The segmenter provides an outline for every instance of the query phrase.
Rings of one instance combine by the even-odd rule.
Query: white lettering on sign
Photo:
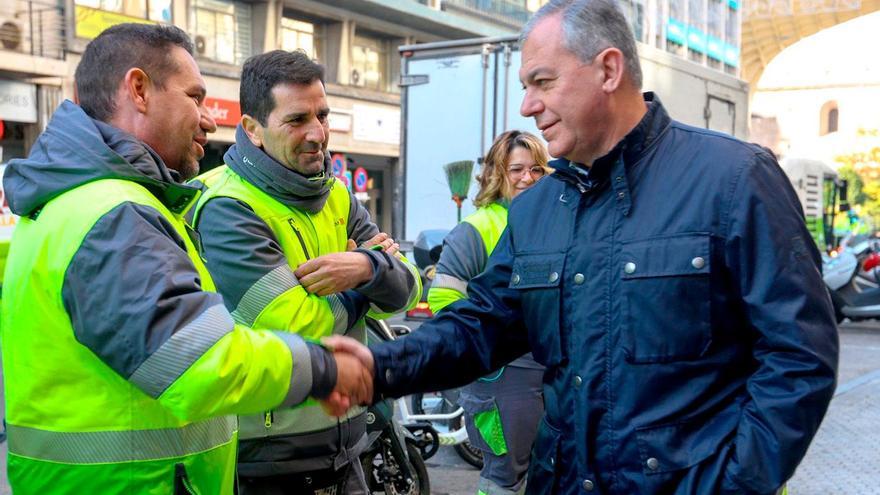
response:
[[[0,120],[7,120],[16,122],[33,123],[37,122],[36,85],[32,84],[5,80],[0,80]]]
[[[218,101],[213,101],[213,106],[207,107],[210,115],[213,119],[218,120],[224,120],[224,121],[228,118],[229,110],[228,108],[221,108]]]

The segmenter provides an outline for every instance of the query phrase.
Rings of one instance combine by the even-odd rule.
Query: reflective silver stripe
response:
[[[115,463],[151,460],[185,456],[205,451],[231,441],[236,428],[236,418],[232,415],[195,422],[179,428],[147,430],[74,432],[58,432],[7,424],[9,453],[17,455],[46,461],[73,464]]]
[[[333,334],[344,334],[348,327],[349,314],[339,297],[335,294],[327,296],[334,319],[334,323]]]
[[[299,336],[295,334],[287,332],[276,331],[272,333],[280,338],[287,344],[290,349],[292,357],[292,367],[288,392],[284,401],[279,407],[289,407],[300,403],[305,400],[311,391],[313,385],[312,368],[311,358],[308,346],[304,340]]]
[[[248,326],[252,326],[261,312],[277,297],[300,284],[290,267],[283,264],[262,277],[248,289],[231,315],[237,323]]]
[[[408,262],[409,261],[400,260],[408,269],[413,277],[413,285],[407,302],[403,309],[404,310],[415,307],[421,295],[419,288],[421,284],[421,276],[416,266]],[[425,290],[423,286],[421,290]]]
[[[454,276],[446,274],[441,274],[437,273],[431,284],[431,288],[443,288],[455,290],[465,295],[467,294],[467,289],[468,283]]]
[[[233,330],[234,324],[227,309],[221,304],[207,309],[193,321],[176,332],[136,369],[129,379],[131,383],[140,388],[151,397],[157,398],[197,360],[222,337]]]

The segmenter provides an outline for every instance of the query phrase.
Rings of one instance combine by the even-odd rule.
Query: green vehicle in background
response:
[[[840,178],[838,173],[826,163],[819,160],[802,158],[786,158],[780,164],[783,170],[789,178],[801,202],[804,211],[806,224],[820,251],[827,254],[839,244],[839,238],[835,235],[834,222],[835,216],[839,213],[849,211],[849,205],[847,201],[847,181]]]

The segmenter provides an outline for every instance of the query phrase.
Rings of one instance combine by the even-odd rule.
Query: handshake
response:
[[[342,416],[352,407],[358,405],[370,405],[373,400],[373,388],[374,362],[372,352],[364,345],[352,338],[339,335],[334,335],[323,338],[322,342],[333,354],[337,368],[337,378],[335,387],[328,397],[320,401],[322,407],[327,414],[338,417]]]

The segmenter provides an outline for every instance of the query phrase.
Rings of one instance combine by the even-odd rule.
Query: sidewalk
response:
[[[880,369],[840,384],[826,416],[806,456],[789,484],[789,495],[826,495],[849,494],[855,495],[878,493],[880,482],[880,406]]]

